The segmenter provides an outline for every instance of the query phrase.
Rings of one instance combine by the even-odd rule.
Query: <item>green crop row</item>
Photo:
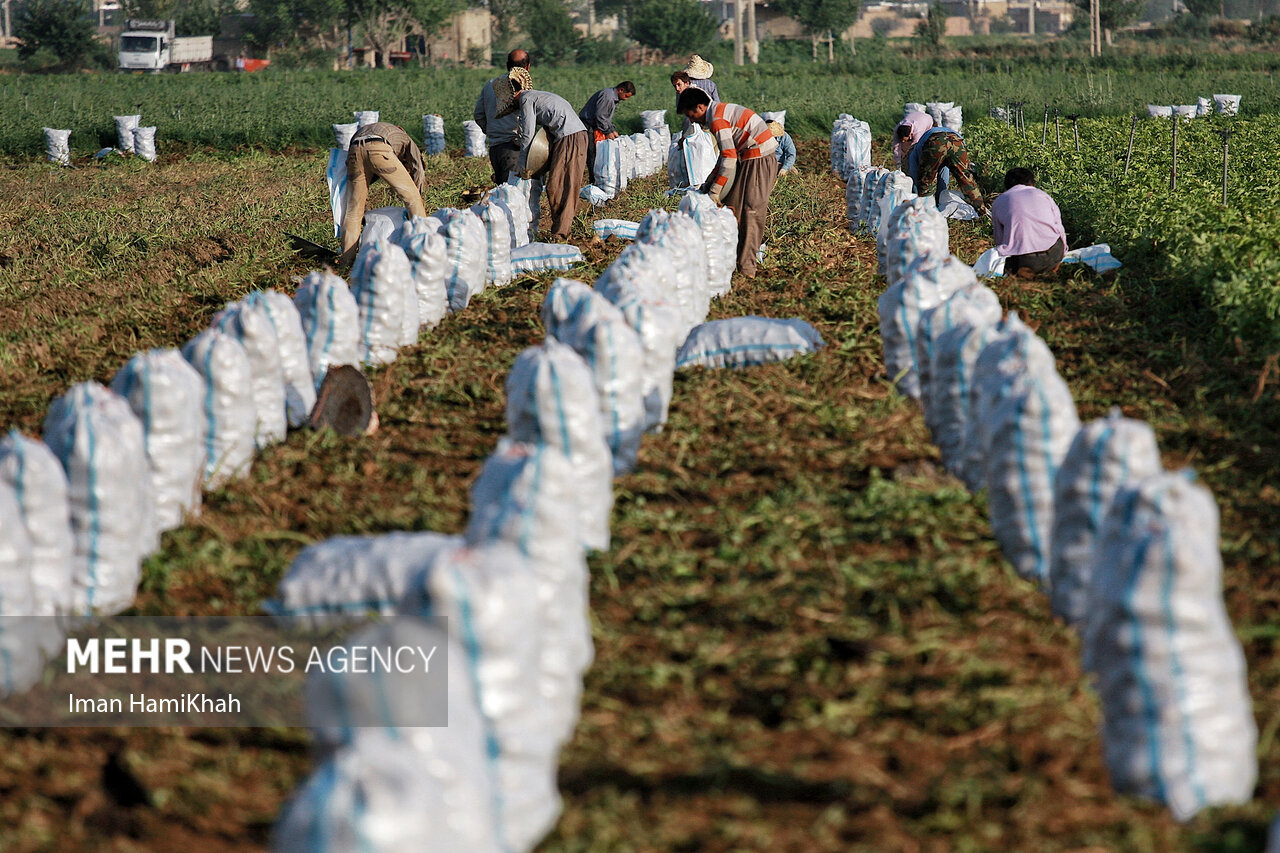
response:
[[[1154,288],[1184,288],[1187,311],[1207,306],[1218,313],[1225,331],[1273,351],[1280,342],[1280,220],[1275,215],[1275,189],[1280,170],[1275,158],[1273,120],[1214,117],[1178,123],[1175,172],[1174,122],[1169,119],[1140,119],[1133,129],[1131,119],[1080,120],[1078,154],[1071,122],[1062,123],[1061,145],[1052,122],[1046,135],[1042,123],[1028,125],[1026,137],[1006,125],[986,121],[966,129],[967,144],[988,188],[997,189],[1007,168],[1026,165],[1038,173],[1038,185],[1057,200],[1073,247],[1105,241],[1126,265],[1128,279]],[[1230,132],[1226,163],[1227,193],[1223,204],[1224,131]],[[1127,156],[1131,129],[1133,133],[1132,156]]]
[[[423,113],[443,114],[451,145],[462,145],[462,122],[471,117],[475,97],[493,69],[384,69],[347,72],[267,70],[255,73],[0,75],[0,156],[39,157],[43,149],[42,126],[70,128],[73,155],[84,156],[115,142],[113,115],[141,113],[144,123],[157,125],[161,151],[179,146],[243,148],[328,147],[332,142],[331,123],[350,122],[352,110],[372,109],[420,136]],[[1093,67],[1075,57],[1025,57],[1018,59],[913,60],[886,56],[881,66],[862,56],[857,65],[795,64],[736,67],[717,64],[715,78],[725,99],[763,110],[788,110],[788,130],[802,138],[825,137],[836,114],[847,111],[870,123],[877,133],[887,133],[899,118],[905,101],[958,101],[972,120],[1012,101],[1024,101],[1029,121],[1037,121],[1047,103],[1063,114],[1116,115],[1145,110],[1145,103],[1195,103],[1195,97],[1227,92],[1242,95],[1246,113],[1280,111],[1280,94],[1270,65],[1253,60],[1224,68],[1174,58],[1162,69]],[[639,95],[619,108],[619,123],[628,131],[639,129],[641,109],[672,109],[674,98],[666,66],[535,68],[535,82],[581,106],[595,90],[629,77],[639,86]]]

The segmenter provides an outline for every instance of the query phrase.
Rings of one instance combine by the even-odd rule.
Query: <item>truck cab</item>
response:
[[[171,58],[170,52],[175,35],[175,26],[173,20],[146,20],[130,19],[120,37],[118,56],[120,70],[143,70],[157,72],[166,68],[170,64]]]

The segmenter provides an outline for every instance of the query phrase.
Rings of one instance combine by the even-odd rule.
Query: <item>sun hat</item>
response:
[[[531,75],[528,69],[518,66],[511,69],[508,73],[508,78],[512,85],[514,91],[526,91],[532,89],[533,85]]]
[[[714,69],[713,65],[696,54],[693,54],[684,70],[689,75],[690,79],[708,79],[712,77]]]
[[[767,126],[774,138],[780,138],[785,132],[784,126],[780,123],[776,121],[767,121]]]

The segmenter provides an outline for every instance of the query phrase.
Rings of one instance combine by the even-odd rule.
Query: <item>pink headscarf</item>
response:
[[[905,161],[912,147],[926,132],[934,127],[934,121],[928,114],[916,111],[907,113],[902,121],[895,127],[893,149],[895,164],[900,165]],[[901,140],[897,139],[897,129],[904,126],[910,127],[911,131],[909,136]]]

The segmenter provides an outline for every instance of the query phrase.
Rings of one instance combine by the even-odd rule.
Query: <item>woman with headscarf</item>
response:
[[[915,192],[921,196],[935,195],[948,185],[944,170],[954,179],[958,188],[979,215],[986,215],[987,208],[973,175],[969,158],[962,139],[956,131],[943,127],[934,127],[932,118],[924,113],[912,111],[908,113],[895,129],[893,150],[896,163],[912,178]]]

